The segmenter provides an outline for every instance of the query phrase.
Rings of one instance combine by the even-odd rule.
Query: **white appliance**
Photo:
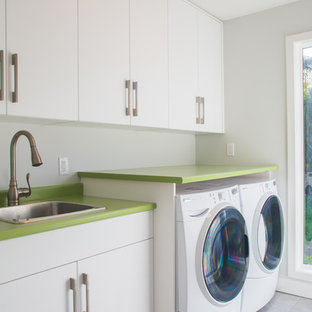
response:
[[[176,312],[239,312],[241,308],[241,293],[247,274],[249,258],[248,253],[248,240],[245,220],[241,214],[238,187],[234,186],[221,189],[211,188],[204,191],[191,185],[178,187],[176,201]]]
[[[276,182],[273,180],[262,181],[251,179],[243,179],[239,186],[241,205],[242,212],[247,224],[250,246],[250,256],[249,269],[246,281],[242,295],[242,312],[256,312],[269,302],[273,296],[277,285],[279,267],[283,253],[284,237],[284,222],[282,205],[277,193]]]
[[[282,205],[277,193],[276,181],[273,179],[249,177],[237,177],[235,178],[224,179],[202,182],[198,183],[198,187],[202,189],[214,187],[226,187],[238,185],[240,195],[241,211],[246,221],[250,250],[250,255],[249,268],[246,281],[242,293],[242,307],[241,312],[256,312],[268,303],[273,296],[275,292],[277,284],[279,267],[283,254],[284,238],[284,221]]]

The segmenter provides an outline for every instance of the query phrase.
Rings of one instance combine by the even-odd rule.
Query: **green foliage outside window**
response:
[[[311,256],[312,248],[312,53],[307,53],[303,52],[303,72],[304,110],[304,137],[305,159],[305,227],[304,231],[305,235],[304,254],[304,264],[312,264],[312,254]],[[312,51],[312,48],[309,48],[308,52]]]
[[[306,257],[304,261],[305,264],[312,264],[312,256],[308,256],[310,257]]]
[[[306,220],[305,225],[305,237],[306,241],[311,242],[312,240],[312,196],[306,195],[305,216]]]

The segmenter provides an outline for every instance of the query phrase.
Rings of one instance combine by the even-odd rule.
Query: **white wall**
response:
[[[191,134],[184,134],[150,131],[103,128],[95,128],[79,126],[51,126],[22,123],[7,123],[0,121],[0,190],[8,188],[10,171],[9,164],[10,140],[17,131],[22,129],[30,131],[35,138],[39,152],[43,161],[43,165],[35,168],[31,166],[29,145],[27,139],[22,135],[17,144],[17,174],[19,187],[26,186],[25,174],[31,172],[31,186],[38,186],[51,185],[63,183],[74,183],[79,181],[76,175],[76,171],[117,169],[155,166],[178,165],[186,165],[195,163],[195,136]],[[71,174],[67,176],[58,176],[58,156],[69,156]]]
[[[280,167],[277,173],[279,190],[282,200],[287,211],[287,166],[286,143],[287,138],[286,111],[286,77],[285,54],[285,36],[288,35],[312,30],[312,0],[306,0],[225,22],[224,28],[225,52],[225,115],[226,135],[206,135],[197,137],[196,141],[197,163],[204,164],[276,164]],[[236,150],[236,157],[227,157],[225,143],[234,141]],[[287,262],[286,256],[281,269],[281,278],[287,278]],[[280,280],[283,281],[292,287],[291,280]],[[287,254],[287,245],[286,243],[285,257]],[[297,285],[294,289],[299,289]]]

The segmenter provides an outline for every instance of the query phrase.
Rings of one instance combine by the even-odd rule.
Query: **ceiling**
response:
[[[300,0],[192,0],[190,1],[199,6],[207,11],[216,17],[222,20],[227,20],[238,17],[250,14],[269,9],[294,2],[298,1]]]

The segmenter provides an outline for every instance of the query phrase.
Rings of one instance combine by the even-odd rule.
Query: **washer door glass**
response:
[[[261,224],[264,223],[265,239],[265,253],[261,252],[261,248],[258,250],[263,264],[266,268],[270,270],[274,270],[279,264],[281,259],[282,247],[282,231],[283,227],[282,220],[281,204],[276,195],[271,195],[265,202],[261,211],[261,215],[259,220],[258,229],[261,228]],[[258,244],[261,239],[259,231],[258,232]]]
[[[246,278],[248,267],[248,241],[245,222],[243,217],[238,210],[232,207],[226,207],[218,213],[211,223],[207,232],[204,244],[202,262],[202,266],[203,274],[206,286],[209,292],[214,299],[220,302],[228,302],[235,298],[240,292],[244,284]]]

